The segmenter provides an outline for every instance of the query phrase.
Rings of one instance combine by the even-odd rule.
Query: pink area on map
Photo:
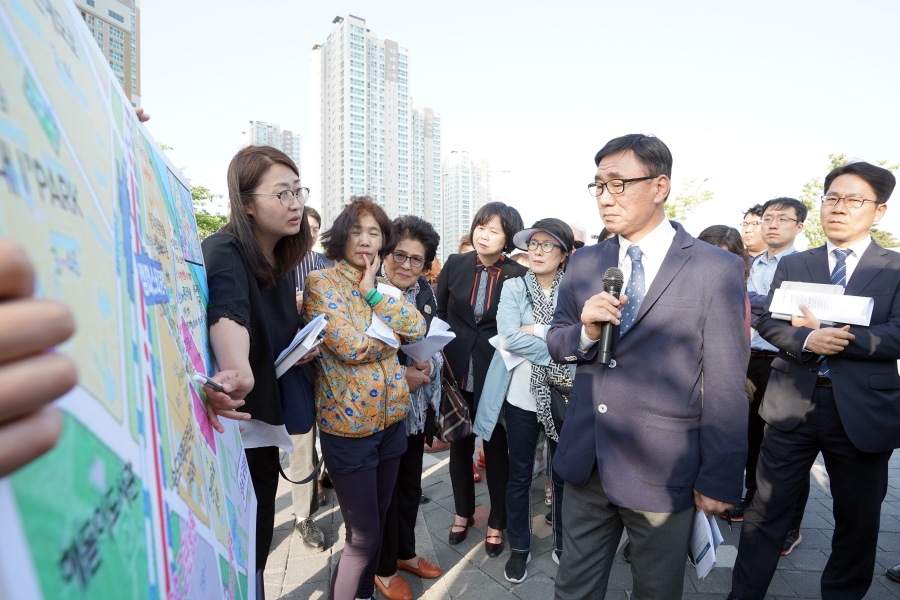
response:
[[[184,319],[182,317],[181,324],[181,329],[184,346],[192,365],[198,373],[209,375],[205,372],[206,368],[205,363],[201,356],[188,326]]]
[[[214,434],[212,426],[210,422],[204,405],[196,391],[193,385],[189,384],[191,395],[193,400],[194,412],[200,430],[207,443],[214,455],[216,454],[216,447]]]

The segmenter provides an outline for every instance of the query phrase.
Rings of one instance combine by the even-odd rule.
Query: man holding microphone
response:
[[[681,599],[686,555],[694,513],[719,514],[740,500],[746,448],[747,407],[745,376],[749,350],[744,323],[744,262],[732,253],[695,240],[677,223],[665,219],[664,204],[669,194],[672,156],[665,144],[656,137],[634,134],[610,140],[596,155],[597,172],[588,189],[595,195],[603,222],[617,236],[575,254],[560,287],[558,305],[546,340],[553,360],[578,364],[553,467],[565,481],[563,551],[556,580],[556,599],[603,597],[623,527],[629,533],[635,599]],[[626,293],[617,298],[603,291],[601,276],[611,266],[623,270]],[[596,363],[602,326],[613,326],[612,360],[606,365]]]

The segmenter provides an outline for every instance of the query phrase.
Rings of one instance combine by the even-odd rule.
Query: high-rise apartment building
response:
[[[260,146],[270,146],[281,150],[291,158],[300,169],[300,136],[288,130],[282,130],[279,124],[260,121],[250,121],[247,131],[242,132],[241,147],[253,145]],[[312,182],[304,179],[303,184],[309,188]]]
[[[320,201],[324,228],[328,227],[353,195],[367,194],[384,207],[391,218],[412,213],[427,220],[443,235],[442,189],[440,184],[441,116],[429,108],[419,108],[413,105],[410,89],[409,51],[394,41],[379,39],[362,18],[348,15],[333,19],[331,32],[326,41],[313,47],[310,63],[310,101],[309,126],[312,156],[307,182],[319,182],[311,192],[312,197]]]
[[[453,151],[442,160],[444,216],[444,239],[442,257],[456,252],[459,240],[465,234],[469,233],[472,220],[479,209],[485,204],[492,201],[490,164],[487,160],[471,157],[467,151]]]
[[[140,59],[140,0],[75,0],[76,5],[118,80],[134,107],[141,106]]]

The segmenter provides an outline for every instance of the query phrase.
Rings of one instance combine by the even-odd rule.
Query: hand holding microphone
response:
[[[627,301],[627,297],[621,294],[624,278],[622,271],[614,266],[606,270],[604,277],[604,292],[591,297],[585,304],[582,312],[581,319],[587,336],[593,340],[599,340],[600,345],[597,360],[598,364],[609,364],[611,357],[612,337],[614,326],[619,324],[621,316],[621,309]]]

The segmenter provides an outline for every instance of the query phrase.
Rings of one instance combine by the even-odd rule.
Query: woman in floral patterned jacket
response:
[[[426,322],[416,306],[401,297],[394,298],[375,289],[382,259],[395,248],[395,237],[391,221],[381,207],[365,196],[353,198],[321,238],[326,257],[337,262],[334,268],[310,273],[306,281],[303,314],[304,323],[324,313],[328,321],[316,370],[317,419],[325,461],[339,501],[347,531],[345,548],[332,579],[331,598],[342,600],[371,597],[374,592],[374,577],[383,524],[396,482],[401,455],[407,450],[407,430],[403,421],[409,412],[410,400],[404,369],[397,360],[397,348],[367,333],[377,315],[403,343],[419,341],[426,334]]]

